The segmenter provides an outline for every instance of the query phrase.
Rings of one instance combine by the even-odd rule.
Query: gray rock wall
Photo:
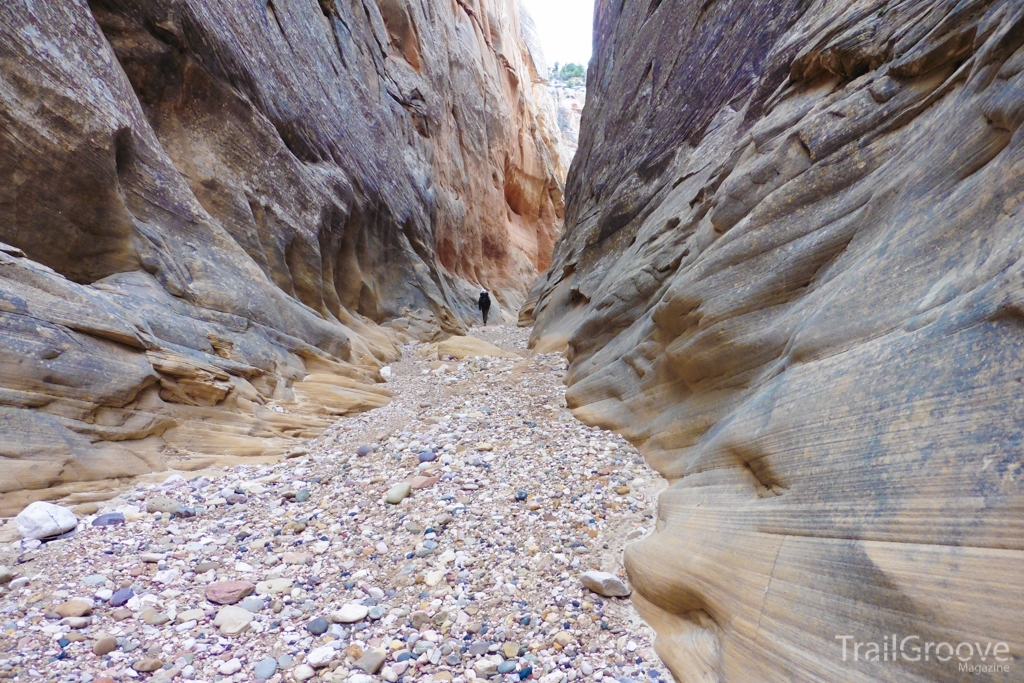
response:
[[[680,681],[966,681],[958,661],[907,653],[894,661],[853,660],[853,644],[916,636],[907,643],[1007,643],[1010,673],[985,673],[992,680],[1019,680],[1024,631],[1022,434],[1024,430],[1024,262],[1022,258],[1024,183],[1024,7],[996,0],[881,2],[603,0],[598,2],[597,51],[591,66],[579,148],[567,182],[567,231],[556,247],[552,268],[523,310],[536,317],[535,348],[569,347],[568,401],[579,418],[624,432],[672,484],[660,499],[656,533],[629,548],[627,562],[638,608],[659,631],[659,651]],[[853,636],[844,662],[841,635]]]

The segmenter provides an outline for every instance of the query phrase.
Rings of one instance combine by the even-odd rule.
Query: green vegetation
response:
[[[582,85],[585,84],[586,76],[586,68],[580,64],[574,63],[569,63],[561,66],[556,62],[550,73],[550,80],[566,82],[570,86]]]

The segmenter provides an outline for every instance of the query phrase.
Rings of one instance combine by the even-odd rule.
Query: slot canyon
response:
[[[593,53],[584,79],[556,83],[530,11],[513,0],[7,0],[0,20],[0,518],[0,679],[86,683],[156,680],[364,683],[683,683],[1024,681],[1024,141],[1024,5],[1013,0],[593,0]]]

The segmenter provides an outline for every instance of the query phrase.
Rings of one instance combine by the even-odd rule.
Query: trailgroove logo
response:
[[[959,672],[974,673],[1009,673],[1012,658],[1009,654],[1009,645],[1004,642],[963,642],[955,643],[926,641],[916,635],[909,635],[901,638],[894,634],[877,641],[857,641],[854,635],[836,635],[835,639],[841,641],[842,661],[894,662],[899,661],[918,662],[922,661],[957,662]]]

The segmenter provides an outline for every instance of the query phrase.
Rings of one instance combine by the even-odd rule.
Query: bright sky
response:
[[[594,8],[594,0],[521,0],[523,5],[533,18],[537,29],[537,33],[549,68],[556,62],[563,64],[572,62],[579,63],[586,67],[590,59],[592,48],[592,28]]]

